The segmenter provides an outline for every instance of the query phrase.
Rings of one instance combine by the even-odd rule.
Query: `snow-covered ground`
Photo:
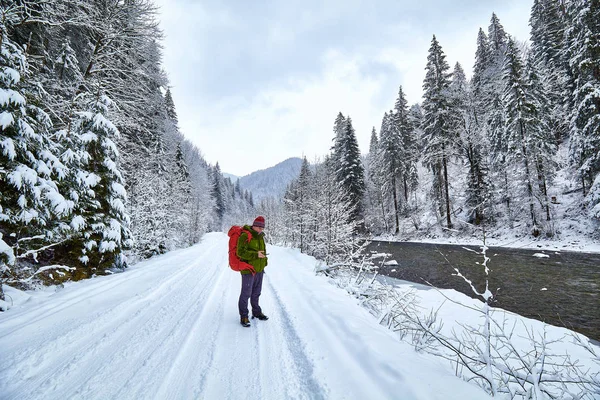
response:
[[[6,288],[16,304],[0,316],[0,399],[11,399],[353,399],[482,399],[488,397],[480,388],[456,378],[443,362],[429,355],[416,353],[411,346],[400,341],[343,290],[333,286],[313,273],[315,261],[294,250],[272,246],[261,301],[264,310],[271,318],[267,321],[254,321],[251,328],[241,328],[237,311],[240,276],[227,267],[227,238],[223,233],[207,234],[198,246],[169,253],[138,264],[124,273],[65,285],[64,289],[25,293]]]
[[[261,303],[269,321],[252,321],[251,328],[241,328],[237,311],[240,277],[227,266],[227,236],[221,233],[206,234],[200,245],[172,252],[135,265],[124,273],[68,284],[62,289],[52,288],[26,293],[5,287],[15,305],[0,317],[0,399],[387,399],[483,399],[489,397],[483,390],[454,376],[454,370],[448,361],[415,351],[413,345],[400,341],[397,334],[384,327],[346,291],[315,275],[316,260],[294,250],[269,245],[270,260],[264,283]],[[422,308],[438,310],[446,331],[463,328],[463,323],[478,325],[479,314],[446,299],[453,299],[476,309],[482,304],[455,291],[443,291],[382,277],[385,282],[403,292],[416,286]],[[599,368],[583,350],[566,341],[559,351],[568,353],[593,369]],[[510,318],[523,320],[523,330],[530,326],[541,332],[543,323],[508,313]],[[565,329],[546,326],[548,340],[565,335]]]
[[[565,228],[558,237],[550,238],[535,238],[528,234],[520,234],[510,229],[499,229],[492,233],[494,235],[486,237],[486,243],[488,247],[502,247],[554,251],[573,251],[591,253],[600,253],[600,241],[594,238],[593,227],[586,226],[586,235],[572,228]],[[394,241],[402,241],[426,243],[466,245],[482,246],[482,238],[478,234],[462,232],[458,233],[443,231],[438,227],[433,235],[420,236],[417,232],[413,232],[399,236],[389,235],[382,235],[374,237],[373,240]],[[589,221],[591,225],[597,223],[594,221]]]
[[[573,251],[595,253],[600,253],[600,241],[596,238],[598,234],[598,221],[586,220],[583,215],[572,219],[565,217],[556,223],[561,227],[556,236],[551,238],[540,237],[536,239],[530,234],[519,229],[504,227],[494,227],[492,231],[487,232],[486,243],[488,247],[503,247],[555,251]],[[426,234],[422,231],[415,231],[406,220],[399,236],[391,235],[382,235],[373,237],[373,240],[419,242],[426,243],[470,245],[482,246],[482,236],[480,231],[470,229],[458,231],[443,230],[435,221],[431,220],[431,228]]]

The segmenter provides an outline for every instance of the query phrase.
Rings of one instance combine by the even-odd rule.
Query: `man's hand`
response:
[[[263,251],[261,250],[262,251],[258,251],[258,258],[266,258],[266,257]]]

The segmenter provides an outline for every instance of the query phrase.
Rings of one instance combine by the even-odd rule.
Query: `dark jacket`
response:
[[[254,231],[251,226],[245,225],[243,231],[238,240],[236,253],[241,260],[248,263],[253,266],[256,272],[263,272],[268,263],[267,258],[258,258],[258,251],[262,250],[266,256],[266,246],[264,240],[264,234]],[[248,230],[252,236],[248,243],[248,235],[245,230]],[[241,274],[248,274],[252,271],[242,270]]]

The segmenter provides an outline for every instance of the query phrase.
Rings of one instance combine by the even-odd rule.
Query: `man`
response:
[[[265,225],[265,218],[259,215],[254,221],[251,227],[247,225],[243,227],[244,231],[240,236],[237,243],[237,255],[241,260],[250,264],[254,268],[255,272],[244,270],[240,271],[242,279],[241,291],[238,304],[241,325],[245,327],[250,327],[248,304],[249,298],[251,306],[253,318],[257,318],[260,320],[268,320],[267,316],[263,314],[259,303],[259,299],[261,292],[264,269],[267,265],[266,249],[263,232]],[[248,242],[248,231],[252,236]]]

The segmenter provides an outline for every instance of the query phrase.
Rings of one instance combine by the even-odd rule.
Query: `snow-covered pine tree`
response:
[[[348,116],[345,120],[342,135],[339,139],[336,139],[336,147],[332,155],[332,161],[336,167],[336,176],[341,188],[345,193],[351,205],[352,209],[351,213],[353,221],[359,221],[363,216],[363,196],[365,191],[364,174],[364,170],[354,128],[353,129],[351,118]]]
[[[532,50],[533,56],[540,78],[548,87],[547,93],[548,101],[546,105],[548,110],[547,115],[549,119],[548,127],[552,132],[552,137],[557,145],[568,135],[568,109],[571,97],[567,92],[567,85],[571,81],[568,63],[564,61],[565,47],[565,19],[559,2],[552,0],[535,0],[532,9],[530,18]]]
[[[483,126],[485,121],[484,116],[487,110],[486,100],[490,97],[488,93],[491,89],[491,72],[492,56],[488,39],[482,28],[478,30],[477,46],[473,71],[473,76],[471,80],[471,86],[476,106],[476,112],[475,116],[477,124]]]
[[[382,176],[371,175],[379,181],[380,191],[380,198],[384,195],[384,187],[387,191],[392,197],[391,202],[393,209],[395,228],[395,233],[399,233],[399,222],[401,210],[408,211],[409,192],[416,188],[418,180],[416,169],[416,141],[414,135],[414,129],[410,122],[408,105],[401,86],[400,86],[397,99],[393,110],[385,114],[382,122],[381,139],[378,148],[378,157],[375,169],[372,174],[378,174]],[[388,201],[382,198],[380,202],[382,216],[386,216],[384,204]]]
[[[540,57],[546,63],[551,64],[555,67],[560,67],[562,63],[562,54],[565,26],[560,3],[552,0],[534,0],[530,16],[529,24],[531,27],[531,32],[532,50],[536,58]]]
[[[317,228],[318,220],[310,206],[311,199],[314,195],[313,178],[309,163],[304,156],[297,182],[296,191],[296,210],[297,232],[299,239],[299,245],[301,252],[306,252],[314,239],[314,234]]]
[[[394,231],[397,235],[399,231],[399,217],[400,213],[398,201],[398,186],[401,173],[402,153],[402,140],[400,134],[400,130],[399,123],[396,119],[392,109],[389,113],[385,113],[382,122],[382,127],[380,133],[380,138],[378,157],[376,165],[376,170],[372,173],[377,175],[372,175],[376,180],[376,184],[381,188],[379,193],[382,210],[382,217],[385,218],[385,205],[388,201],[387,196],[391,194],[392,213],[394,221]]]
[[[180,247],[190,245],[194,243],[192,239],[193,235],[191,235],[189,226],[192,219],[190,203],[192,191],[188,168],[185,159],[182,148],[181,143],[178,143],[175,155],[175,168],[170,175],[170,183],[172,211],[171,218],[171,234],[177,238],[175,246]]]
[[[167,90],[165,94],[165,102],[167,114],[168,117],[176,124],[178,123],[178,119],[176,111],[175,106],[170,88],[167,88]]]
[[[488,170],[484,155],[486,151],[482,126],[477,123],[478,106],[475,101],[472,88],[467,81],[463,68],[460,64],[456,63],[453,73],[449,91],[452,105],[453,128],[460,139],[460,153],[466,160],[468,164],[468,173],[465,204],[469,211],[469,220],[476,225],[480,224],[486,216],[486,206],[489,207],[490,185],[488,178]],[[478,80],[479,85],[482,80]]]
[[[438,210],[441,216],[445,215],[448,228],[452,228],[450,196],[450,184],[448,174],[448,164],[456,146],[456,141],[452,127],[451,104],[449,96],[450,76],[449,67],[442,49],[434,34],[430,47],[427,61],[426,74],[423,84],[424,95],[423,108],[424,113],[423,126],[425,145],[424,153],[426,163],[432,171],[434,178],[433,191],[434,199],[438,206]]]
[[[503,72],[504,85],[505,89],[503,99],[506,118],[507,163],[515,175],[513,178],[525,188],[523,199],[528,206],[531,220],[532,232],[536,237],[540,232],[539,220],[535,208],[534,178],[535,164],[534,148],[537,144],[532,133],[537,130],[541,122],[538,118],[537,111],[530,95],[530,89],[525,80],[523,64],[520,53],[513,39],[509,38]]]
[[[190,229],[190,223],[194,218],[192,214],[192,185],[187,161],[183,150],[184,138],[180,132],[177,123],[177,116],[175,105],[168,88],[164,96],[164,108],[163,112],[164,126],[162,130],[165,146],[165,179],[167,183],[167,190],[157,195],[165,197],[166,220],[165,224],[167,228],[165,232],[167,236],[165,240],[167,244],[168,250],[194,244],[192,238],[194,234]],[[232,196],[235,191],[231,190]]]
[[[575,86],[573,95],[574,107],[571,113],[571,131],[570,158],[573,165],[576,169],[583,188],[583,192],[592,214],[600,219],[600,48],[600,0],[574,0],[571,5],[570,12],[572,24],[568,33],[569,43],[570,64],[575,78]]]
[[[385,146],[385,138],[389,136],[390,126],[390,114],[385,111],[382,121],[378,142],[376,147],[372,147],[369,156],[368,177],[371,184],[366,186],[372,189],[371,202],[372,206],[371,211],[376,215],[372,218],[382,232],[390,233],[390,225],[388,219],[391,213],[388,212],[390,187],[384,163],[384,157],[385,153],[382,147]]]
[[[423,112],[422,108],[420,104],[416,103],[411,106],[409,110],[409,123],[414,133],[415,140],[417,141],[416,146],[414,158],[418,160],[420,159],[419,155],[423,148],[422,140],[423,134],[422,128],[423,124]]]
[[[20,278],[30,277],[37,270],[37,257],[39,253],[52,248],[62,242],[62,231],[69,228],[60,222],[69,215],[73,207],[73,201],[66,199],[59,190],[57,184],[67,173],[67,169],[56,155],[59,151],[57,144],[50,139],[49,131],[52,127],[52,123],[48,115],[34,104],[39,101],[33,92],[27,90],[28,63],[22,48],[10,38],[5,21],[10,19],[7,15],[9,11],[2,4],[1,11],[3,18],[0,24],[0,227],[2,254],[0,284],[10,278],[17,285]],[[26,97],[33,101],[29,103]],[[6,267],[6,261],[11,264]],[[28,276],[23,275],[28,270]]]
[[[378,136],[375,127],[373,127],[372,130],[369,145],[369,155],[373,155],[374,156],[376,154],[379,142]]]
[[[551,220],[550,201],[548,191],[554,178],[557,167],[555,159],[557,151],[556,135],[552,128],[555,124],[555,115],[550,94],[554,86],[546,77],[542,76],[538,71],[545,71],[536,61],[535,56],[531,55],[528,59],[524,70],[528,92],[528,96],[534,108],[534,123],[530,132],[532,143],[531,150],[537,177],[537,184],[536,197],[545,214],[547,222]],[[550,226],[546,226],[545,231],[548,236],[554,233]]]
[[[126,194],[122,175],[119,169],[119,153],[113,140],[119,137],[119,131],[108,118],[109,108],[113,102],[98,89],[97,95],[89,99],[88,110],[77,112],[71,130],[80,137],[82,144],[83,166],[86,175],[82,179],[86,188],[76,205],[77,213],[83,217],[81,233],[72,239],[73,246],[81,251],[79,259],[81,263],[78,267],[74,277],[76,280],[89,277],[95,274],[104,274],[110,269],[124,269],[127,264],[123,251],[132,245],[131,233],[129,229],[130,220],[125,208]]]
[[[218,161],[212,170],[211,177],[211,194],[214,200],[215,204],[215,217],[213,223],[214,229],[218,230],[222,230],[223,219],[225,215],[226,211],[226,203],[224,189],[223,179]]]
[[[334,122],[333,133],[334,131],[333,144],[331,151],[334,158],[339,156],[342,152],[341,148],[344,136],[346,124],[346,119],[341,112],[339,112]],[[340,162],[336,158],[336,162]]]
[[[366,182],[365,215],[365,225],[368,231],[374,233],[388,232],[386,217],[386,213],[384,205],[384,189],[385,185],[382,172],[380,165],[379,140],[375,127],[373,127],[370,140],[369,153],[366,158],[365,169]],[[384,117],[387,120],[387,111]]]
[[[53,110],[55,116],[56,122],[55,126],[59,129],[70,131],[68,127],[75,103],[78,92],[82,89],[83,77],[79,64],[75,50],[71,47],[71,41],[69,37],[65,37],[56,57],[53,61],[53,69],[45,74],[40,74],[40,78],[51,96],[47,96],[48,100],[48,107]]]
[[[400,85],[398,97],[395,104],[393,120],[400,136],[401,152],[401,166],[400,170],[402,191],[404,195],[403,199],[405,211],[408,211],[409,196],[411,191],[415,190],[418,184],[418,177],[416,164],[418,159],[417,150],[417,141],[415,129],[415,125],[411,124],[410,111],[401,86]]]
[[[493,66],[492,76],[493,75],[501,74],[501,71],[504,60],[504,55],[506,51],[508,37],[499,19],[495,13],[493,12],[488,29],[488,37],[490,48],[491,61]]]
[[[506,157],[507,151],[507,142],[505,136],[505,109],[502,100],[504,88],[502,77],[502,67],[504,63],[507,41],[507,34],[495,13],[491,16],[487,39],[487,52],[485,49],[486,45],[483,35],[479,34],[474,74],[474,88],[479,112],[477,117],[484,116],[486,134],[489,145],[489,155],[491,168],[494,172],[494,176],[490,178],[495,182],[496,198],[506,205],[509,221],[513,220],[511,204],[513,188],[512,182],[508,174]]]

